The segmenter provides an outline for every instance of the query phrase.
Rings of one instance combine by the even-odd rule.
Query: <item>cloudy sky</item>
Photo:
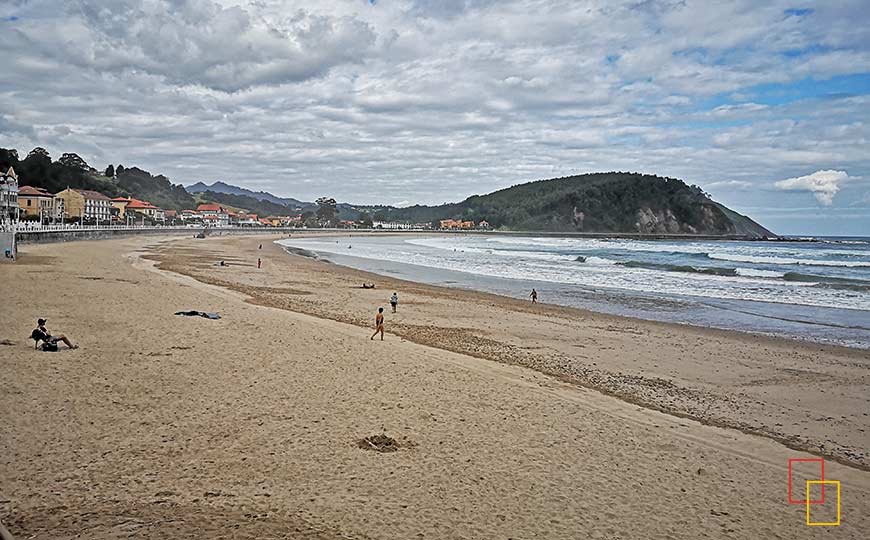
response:
[[[810,2],[599,0],[0,0],[0,146],[16,148],[23,154],[39,144],[56,156],[72,150],[100,169],[109,163],[139,166],[183,184],[217,180],[309,200],[324,194],[357,203],[441,203],[531,180],[595,171],[626,170],[673,176],[703,187],[719,201],[749,214],[779,233],[870,234],[870,13],[866,0]]]

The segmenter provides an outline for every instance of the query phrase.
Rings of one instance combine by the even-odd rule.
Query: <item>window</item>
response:
[[[27,199],[27,206],[30,207],[31,205],[31,200],[29,199]]]

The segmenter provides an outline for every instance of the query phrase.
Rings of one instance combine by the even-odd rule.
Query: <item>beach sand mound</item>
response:
[[[360,439],[357,443],[358,447],[363,449],[376,451],[381,453],[394,452],[400,448],[400,443],[396,440],[384,434],[377,434]]]

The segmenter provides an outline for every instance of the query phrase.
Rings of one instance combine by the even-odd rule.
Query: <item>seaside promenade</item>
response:
[[[0,310],[0,353],[6,388],[1,397],[0,519],[16,538],[448,538],[865,538],[870,526],[870,474],[866,468],[869,362],[865,352],[627,319],[391,280],[288,254],[261,235],[205,238],[140,237],[22,246],[17,264],[0,266],[7,309]],[[804,505],[787,504],[787,460],[826,455],[825,478],[842,481],[842,524],[834,529],[806,526]],[[37,352],[26,339],[37,317],[43,316],[52,330],[70,336],[82,348],[54,353]],[[399,313],[387,317],[387,341],[368,341],[375,307],[385,304],[394,288],[401,294]],[[359,447],[363,438],[380,433],[396,439],[399,450],[383,454]],[[221,320],[174,316],[176,310],[220,312]],[[375,290],[360,290],[362,281],[378,283]],[[821,504],[819,518],[829,517],[832,508]],[[821,443],[811,454],[794,448]]]

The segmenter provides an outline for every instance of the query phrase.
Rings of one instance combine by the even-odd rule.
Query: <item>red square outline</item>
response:
[[[789,504],[800,504],[804,505],[809,504],[824,504],[824,485],[822,485],[822,495],[821,500],[810,500],[809,503],[805,500],[794,500],[792,496],[792,466],[793,462],[819,462],[821,465],[821,477],[819,480],[825,481],[824,472],[824,462],[823,458],[788,458],[788,500]]]

